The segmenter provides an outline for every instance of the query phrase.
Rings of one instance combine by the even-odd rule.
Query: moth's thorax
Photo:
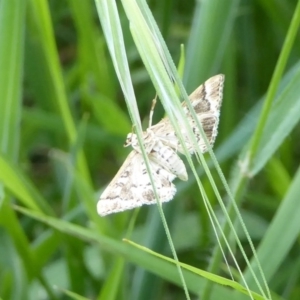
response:
[[[155,139],[155,135],[153,132],[149,127],[144,133],[143,131],[142,140],[143,138],[143,143],[147,153],[150,153],[155,143],[156,137]],[[129,133],[124,144],[124,147],[127,147],[131,145],[133,148],[134,149],[140,153],[141,153],[141,151],[137,136],[137,135],[133,133]]]

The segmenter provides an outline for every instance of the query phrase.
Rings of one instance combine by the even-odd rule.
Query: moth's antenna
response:
[[[157,93],[155,97],[152,101],[152,104],[149,117],[149,129],[152,125],[152,118],[154,113],[154,109],[157,101],[156,98],[157,100]]]

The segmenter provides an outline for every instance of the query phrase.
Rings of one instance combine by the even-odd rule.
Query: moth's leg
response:
[[[154,110],[154,109],[156,105],[157,99],[156,101],[157,97],[157,93],[155,97],[152,101],[152,103],[150,111],[149,120],[149,127],[148,125],[149,129],[152,125],[152,121]]]

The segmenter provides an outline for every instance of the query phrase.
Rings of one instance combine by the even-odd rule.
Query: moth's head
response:
[[[129,133],[127,136],[126,140],[124,144],[124,147],[128,147],[128,146],[137,144],[138,142],[136,134],[132,133]]]

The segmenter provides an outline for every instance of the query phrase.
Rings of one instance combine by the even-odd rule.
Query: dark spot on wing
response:
[[[202,99],[204,100],[200,100],[194,107],[195,111],[197,114],[202,113],[209,112],[211,108],[211,106],[208,100],[206,99]]]
[[[149,190],[144,191],[142,197],[143,195],[143,197],[145,200],[151,202],[149,201],[153,201],[154,197],[154,194],[152,190],[151,189],[147,189]]]
[[[129,171],[126,171],[126,170],[122,173],[121,177],[124,178],[125,177],[129,177]]]

